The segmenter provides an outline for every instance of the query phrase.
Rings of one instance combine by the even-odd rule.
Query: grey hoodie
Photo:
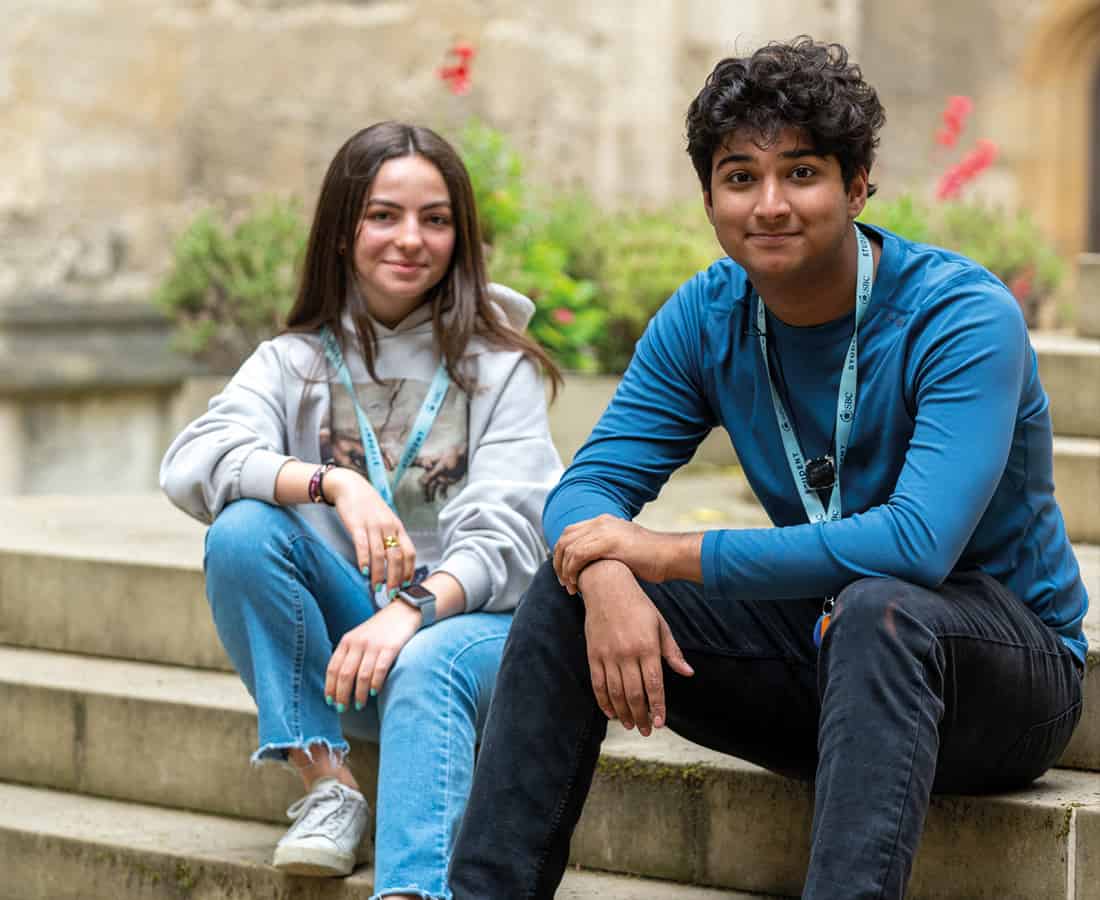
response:
[[[542,504],[563,470],[549,433],[543,382],[536,366],[518,352],[495,349],[475,337],[466,351],[477,388],[467,395],[452,385],[427,440],[395,491],[396,509],[417,549],[417,564],[450,573],[464,586],[467,610],[512,610],[547,552],[541,529]],[[320,341],[315,335],[286,334],[262,343],[203,414],[174,439],[161,464],[160,485],[180,509],[209,525],[229,502],[250,497],[274,504],[275,479],[290,458],[314,463],[330,457],[355,466],[361,463],[361,446],[348,392],[321,362]],[[347,361],[359,402],[370,420],[392,470],[439,361],[432,347],[431,310],[421,306],[391,330],[377,324],[376,383],[368,376],[349,317],[344,320]],[[295,507],[332,549],[355,563],[353,544],[334,510],[321,503]],[[535,308],[529,299],[500,285],[490,286],[491,298],[513,327],[524,330]]]

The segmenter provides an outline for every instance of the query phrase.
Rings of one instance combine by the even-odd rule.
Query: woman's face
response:
[[[380,168],[367,194],[364,213],[357,230],[354,252],[354,261],[359,287],[373,318],[392,329],[423,301],[425,293],[439,282],[451,261],[455,243],[455,228],[449,192],[440,172],[432,162],[418,154],[388,160]]]

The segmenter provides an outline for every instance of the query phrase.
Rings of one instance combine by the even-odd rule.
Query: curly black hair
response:
[[[847,50],[842,45],[820,43],[803,34],[789,43],[772,42],[747,57],[731,57],[721,60],[709,75],[703,88],[691,103],[686,118],[688,150],[704,191],[709,191],[714,153],[732,131],[743,130],[759,136],[762,147],[774,142],[782,128],[793,127],[804,131],[817,154],[836,156],[846,188],[861,167],[870,172],[878,142],[877,132],[885,122],[885,112],[874,89],[864,80],[859,66],[849,62]],[[875,186],[868,184],[868,195],[874,194]]]

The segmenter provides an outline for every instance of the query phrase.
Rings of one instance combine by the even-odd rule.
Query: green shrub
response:
[[[1040,306],[1054,294],[1064,275],[1064,264],[1052,245],[1025,211],[1012,212],[974,202],[949,202],[928,206],[906,194],[892,200],[871,199],[860,219],[884,227],[910,239],[932,244],[961,253],[985,267],[1005,283],[1017,298],[1028,322],[1033,327],[1038,324]]]
[[[471,120],[463,127],[458,139],[458,148],[471,177],[483,241],[491,246],[521,225],[527,213],[526,192],[523,176],[522,160],[502,133],[476,120]]]
[[[654,211],[606,215],[593,234],[593,243],[584,261],[598,285],[600,302],[607,309],[608,327],[597,348],[601,369],[611,372],[622,372],[629,362],[635,345],[652,316],[681,284],[723,255],[700,203],[670,207]]]
[[[296,293],[299,267],[308,234],[300,205],[294,200],[267,199],[231,225],[211,209],[200,213],[176,241],[170,270],[154,295],[154,302],[178,323],[177,342],[181,349],[219,371],[232,371],[262,341],[280,330]]]
[[[552,198],[526,189],[521,159],[501,133],[474,120],[464,128],[458,144],[474,186],[483,240],[490,245],[488,260],[490,278],[529,296],[535,303],[535,311],[528,330],[566,370],[593,371],[597,368],[596,345],[604,332],[606,313],[596,299],[596,284],[578,273],[578,261],[583,253],[597,211],[583,194],[568,194]]]

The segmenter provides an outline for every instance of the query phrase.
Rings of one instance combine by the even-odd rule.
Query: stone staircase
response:
[[[202,528],[153,495],[118,498],[35,497],[0,500],[0,732],[10,736],[0,747],[0,900],[126,900],[266,898],[364,898],[372,893],[369,865],[344,881],[284,878],[267,864],[298,786],[286,772],[246,764],[256,740],[253,706],[218,643],[205,603],[201,576]],[[615,900],[699,900],[798,895],[806,864],[811,807],[809,788],[663,733],[648,739],[616,729],[605,744],[598,775],[573,845],[572,867],[558,897]],[[1018,898],[1025,900],[1100,898],[1100,698],[1100,603],[1096,604],[1083,720],[1059,767],[1027,790],[996,797],[935,797],[909,895],[915,898]],[[1054,399],[1060,494],[1093,601],[1100,597],[1100,491],[1100,343],[1037,335],[1044,380]],[[760,523],[763,515],[733,472],[700,465],[675,476],[642,519],[654,527],[691,528]],[[371,745],[356,744],[351,761],[369,793],[377,757]]]

